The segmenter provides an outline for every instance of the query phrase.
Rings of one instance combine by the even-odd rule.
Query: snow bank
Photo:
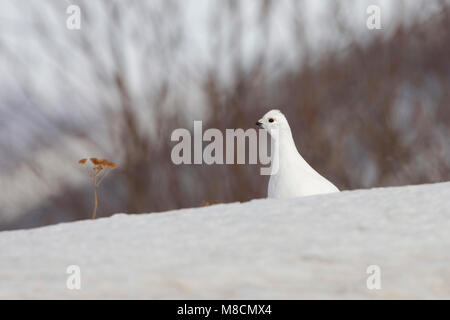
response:
[[[246,203],[237,203],[143,215],[130,215],[118,214],[110,218],[62,224],[29,230],[0,232],[0,298],[171,298],[208,299],[348,298],[450,298],[450,183],[354,191],[286,200],[256,200]],[[68,265],[79,265],[81,272],[81,290],[69,290],[66,286]],[[366,285],[368,265],[378,265],[381,270],[381,290],[369,290]]]

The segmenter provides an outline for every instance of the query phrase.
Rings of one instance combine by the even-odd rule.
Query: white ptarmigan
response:
[[[289,124],[285,116],[278,110],[274,109],[266,113],[256,124],[268,131],[272,140],[272,152],[271,175],[268,186],[268,198],[288,198],[320,194],[339,192],[339,189],[313,169],[303,158],[298,151],[294,142]]]

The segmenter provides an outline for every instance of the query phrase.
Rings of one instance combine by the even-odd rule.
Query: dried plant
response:
[[[218,204],[222,204],[219,201],[215,200],[202,200],[201,205],[202,207],[207,206],[215,205]]]
[[[95,219],[98,205],[98,194],[97,190],[100,184],[104,179],[112,170],[116,168],[116,164],[105,159],[91,158],[89,160],[92,165],[93,165],[92,170],[93,171],[89,170],[89,173],[93,181],[94,189],[94,206],[92,214],[92,219]],[[84,166],[88,164],[88,159],[84,158],[78,161],[78,163]]]

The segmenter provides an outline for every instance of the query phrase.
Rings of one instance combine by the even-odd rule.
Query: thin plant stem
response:
[[[96,173],[93,178],[94,180],[94,207],[92,217],[92,219],[95,219],[96,215],[97,207],[98,207],[98,203],[97,186],[98,186],[96,182],[97,177]]]
[[[94,207],[92,213],[92,219],[95,219],[98,206],[98,188],[101,183],[108,173],[115,168],[116,168],[116,164],[107,160],[108,159],[89,158],[90,162],[94,165],[93,170],[90,174],[93,181],[94,191]],[[78,161],[78,164],[85,165],[87,161],[86,157]]]

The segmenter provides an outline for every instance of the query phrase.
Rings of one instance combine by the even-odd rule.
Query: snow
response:
[[[244,203],[233,203],[154,214],[131,215],[119,214],[104,219],[79,221],[29,230],[0,232],[0,299],[35,298],[79,299],[84,298],[257,299],[344,298],[371,299],[450,298],[450,182],[436,184],[352,191],[285,200],[259,199]],[[79,265],[81,272],[81,290],[69,290],[66,286],[68,265]],[[381,290],[369,290],[366,285],[367,269],[371,265],[378,265],[381,270]]]

